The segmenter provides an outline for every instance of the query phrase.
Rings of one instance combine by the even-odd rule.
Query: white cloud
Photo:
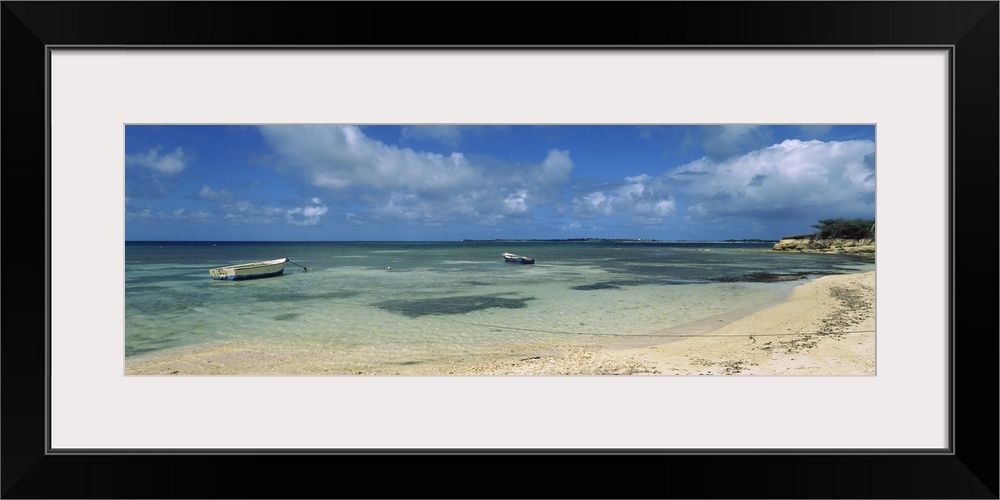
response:
[[[428,193],[442,192],[467,185],[483,175],[482,169],[468,164],[461,154],[444,155],[391,146],[365,136],[359,128],[350,126],[273,126],[260,129],[268,143],[280,157],[281,166],[288,171],[298,173],[315,186],[337,190],[352,187],[366,187],[380,189],[403,189],[411,192]]]
[[[285,211],[285,217],[288,222],[294,225],[302,225],[313,226],[318,225],[321,217],[327,213],[328,209],[326,206],[309,206],[305,207],[300,207]]]
[[[185,215],[187,219],[195,219],[208,221],[216,219],[216,214],[204,209],[200,209],[193,212],[186,212]]]
[[[407,221],[420,221],[429,219],[429,214],[435,210],[416,195],[396,192],[390,194],[388,198],[382,205],[375,207],[373,211],[380,218]]]
[[[663,218],[672,216],[676,211],[676,204],[674,200],[656,200],[654,201],[637,203],[635,206],[635,213],[641,216],[653,218]]]
[[[537,178],[530,180],[544,184],[556,184],[561,183],[569,179],[573,168],[573,164],[568,151],[552,149],[548,153],[546,158],[543,162],[541,171]]]
[[[199,199],[212,202],[225,203],[232,203],[235,198],[232,194],[224,190],[220,191],[214,191],[205,184],[196,196]]]
[[[676,203],[663,182],[646,174],[626,177],[622,183],[602,191],[593,191],[573,199],[574,214],[582,218],[605,217],[620,215],[628,215],[638,218],[637,222],[647,224],[658,223],[661,219],[673,216],[676,211]]]
[[[526,202],[527,196],[526,190],[519,190],[518,192],[507,196],[504,202],[506,212],[512,214],[520,214],[526,212],[528,206]]]
[[[694,200],[685,214],[692,219],[704,222],[717,221],[721,218],[747,216],[781,218],[795,217],[812,210],[826,214],[859,213],[870,210],[875,188],[873,156],[875,148],[873,141],[830,142],[787,140],[779,144],[721,161],[716,161],[706,157],[682,166],[663,177],[664,182],[672,182]],[[825,215],[832,218],[840,215]]]
[[[191,158],[186,157],[183,150],[180,146],[176,147],[173,151],[165,155],[161,155],[159,151],[162,147],[158,146],[145,153],[141,153],[126,155],[126,166],[136,166],[146,168],[168,176],[172,176],[178,174],[185,169]]]
[[[573,200],[576,207],[577,214],[585,217],[589,216],[604,215],[610,215],[613,211],[610,202],[611,198],[602,192],[593,192],[585,195],[578,199]]]
[[[212,223],[222,221],[237,225],[276,225],[283,224],[311,226],[318,225],[329,210],[318,197],[313,197],[304,206],[289,208],[274,206],[266,203],[259,204],[244,200],[235,200],[227,193],[223,196],[204,186],[196,198],[220,202],[210,207],[194,210],[182,207],[170,209],[156,209],[146,206],[137,206],[130,204],[126,206],[126,220],[133,221],[162,222],[181,222]]]
[[[573,167],[569,152],[553,149],[538,163],[519,163],[455,152],[446,155],[390,145],[366,136],[361,128],[350,126],[272,126],[260,128],[264,138],[275,154],[275,169],[301,177],[313,186],[335,193],[341,201],[357,201],[369,206],[369,210],[354,212],[358,219],[374,218],[438,224],[449,222],[490,223],[500,217],[530,215],[532,209],[556,198],[570,177]]]

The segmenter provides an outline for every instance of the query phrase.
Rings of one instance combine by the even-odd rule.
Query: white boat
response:
[[[234,265],[210,269],[210,275],[213,279],[220,280],[245,280],[272,277],[282,275],[288,258],[281,258],[267,261]]]
[[[535,259],[507,252],[502,253],[505,262],[511,263],[530,264],[534,264]]]

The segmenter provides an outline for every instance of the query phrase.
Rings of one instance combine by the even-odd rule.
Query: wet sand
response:
[[[559,354],[505,363],[495,363],[465,367],[464,373],[525,375],[540,374],[592,375],[607,374],[627,375],[638,374],[661,375],[875,375],[875,271],[865,273],[825,276],[795,288],[787,301],[761,310],[727,324],[706,334],[682,338],[675,341],[637,348],[588,350],[584,349],[569,349]]]
[[[501,353],[480,353],[479,361],[460,364],[404,363],[387,368],[347,363],[340,353],[314,348],[299,349],[261,345],[222,346],[178,352],[167,358],[131,359],[125,365],[125,374],[172,375],[584,375],[875,375],[875,272],[863,273],[825,276],[796,287],[786,301],[729,322],[722,322],[719,328],[697,335],[678,335],[676,329],[660,331],[662,338],[643,340],[640,347],[633,341],[597,348],[571,344],[538,346],[520,346]]]

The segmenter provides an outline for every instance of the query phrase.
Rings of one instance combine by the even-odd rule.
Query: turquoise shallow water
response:
[[[170,356],[179,350],[224,345],[247,349],[347,353],[369,365],[449,360],[457,363],[481,350],[501,350],[508,346],[562,342],[599,345],[653,338],[657,333],[716,316],[746,312],[784,298],[794,286],[821,275],[874,270],[874,262],[846,256],[771,252],[769,244],[705,243],[526,242],[128,242],[126,246],[125,278],[124,357],[134,360]],[[208,271],[211,267],[289,257],[284,276],[237,282],[211,280]],[[504,250],[536,258],[535,265],[504,264],[501,254]],[[804,280],[760,283],[754,275],[800,273]]]

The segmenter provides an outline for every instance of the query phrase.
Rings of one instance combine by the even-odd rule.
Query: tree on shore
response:
[[[852,219],[837,218],[835,219],[820,219],[817,224],[810,226],[818,230],[813,236],[814,238],[859,239],[875,239],[875,220],[858,218]]]

